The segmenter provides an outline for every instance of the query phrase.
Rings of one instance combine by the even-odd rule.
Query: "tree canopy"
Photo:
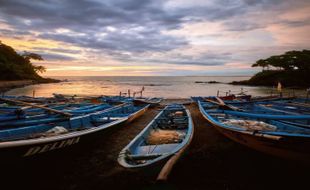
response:
[[[268,67],[266,68],[271,67],[278,68],[289,71],[294,70],[306,71],[310,71],[310,50],[304,50],[300,51],[289,51],[281,55],[272,56],[266,59],[261,59],[257,61],[255,61],[257,62],[251,66],[253,67],[264,67],[262,68]]]
[[[39,55],[34,53],[26,52],[20,55],[13,48],[9,46],[4,44],[0,41],[0,71],[1,75],[0,76],[0,80],[14,80],[29,79],[38,80],[43,78],[38,75],[38,72],[45,72],[45,68],[42,66],[38,66],[31,63],[31,60],[43,60],[43,58]]]

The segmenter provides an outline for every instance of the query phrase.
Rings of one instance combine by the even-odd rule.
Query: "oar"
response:
[[[2,101],[14,103],[16,104],[20,104],[33,107],[39,108],[52,112],[63,115],[67,117],[72,117],[72,114],[58,110],[57,110],[50,108],[38,105],[37,105],[30,103],[17,100],[9,99],[5,98],[1,98],[0,96],[0,100]]]
[[[216,96],[217,101],[215,101],[208,99],[204,99],[205,101],[218,105],[220,107],[231,110],[236,111],[242,111],[242,110],[233,106],[229,105],[228,105],[221,99],[217,97]]]

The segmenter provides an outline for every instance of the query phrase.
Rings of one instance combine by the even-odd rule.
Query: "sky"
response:
[[[44,65],[47,69],[46,76],[138,76],[159,75],[168,76],[219,75],[223,76],[240,75],[252,75],[261,69],[250,67],[256,60],[292,50],[310,49],[310,0],[304,0],[143,0],[36,0],[32,1],[18,0],[0,0],[0,40],[4,43],[11,46],[21,53],[25,51],[41,54],[45,60],[34,64]]]

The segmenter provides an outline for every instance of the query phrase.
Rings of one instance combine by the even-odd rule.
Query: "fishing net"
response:
[[[175,131],[171,130],[155,130],[151,132],[150,133],[146,141],[148,145],[169,144],[176,143],[180,143],[185,136],[185,133]]]
[[[34,138],[49,137],[58,135],[63,134],[69,132],[67,129],[61,126],[58,126],[54,127],[47,131],[43,133],[35,133],[30,135],[29,138]]]
[[[61,134],[66,133],[69,131],[67,129],[61,126],[57,126],[51,129],[46,132],[48,134]]]
[[[262,121],[244,120],[230,119],[225,121],[224,120],[223,124],[228,125],[245,129],[251,131],[259,130],[260,131],[276,131],[277,129],[277,127],[273,125],[271,125]]]

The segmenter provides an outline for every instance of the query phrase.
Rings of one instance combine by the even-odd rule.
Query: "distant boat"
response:
[[[199,107],[200,111],[204,117],[206,119],[220,132],[229,138],[239,143],[259,151],[284,158],[301,161],[308,164],[310,159],[310,129],[305,128],[283,122],[281,121],[294,122],[301,120],[310,120],[310,115],[283,115],[263,114],[259,114],[236,111],[221,109],[209,102],[199,102]]]
[[[150,104],[150,107],[154,107],[160,105],[160,104],[163,99],[164,98],[135,98],[133,101],[134,105],[141,105]]]
[[[192,139],[194,130],[193,125],[192,119],[190,113],[184,106],[176,104],[166,106],[149,124],[148,124],[142,132],[138,135],[120,152],[118,160],[119,164],[126,168],[146,168],[153,167],[157,169],[161,169],[166,163],[170,159],[175,155],[184,151],[189,145]]]
[[[106,102],[110,104],[116,104],[125,103],[129,103],[133,101],[133,98],[129,97],[119,96],[103,96],[98,99],[104,102]]]
[[[237,95],[231,94],[233,95],[222,96],[218,97],[221,98],[223,100],[237,100],[248,101],[250,100],[252,96],[250,95],[244,95],[246,94],[241,95]]]
[[[43,124],[30,125],[23,127],[13,128],[0,130],[0,159],[16,159],[26,157],[30,157],[43,154],[43,153],[52,152],[59,149],[90,143],[95,139],[92,138],[96,137],[114,126],[127,122],[129,122],[143,114],[147,110],[148,106],[134,106],[131,104],[123,104],[103,111],[81,116],[74,117],[65,119],[62,121]]]

